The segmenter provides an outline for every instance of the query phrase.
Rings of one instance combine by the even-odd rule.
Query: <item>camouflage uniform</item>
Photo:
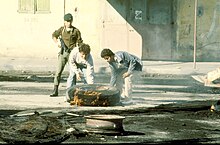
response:
[[[69,56],[70,53],[72,49],[74,49],[77,45],[79,46],[82,44],[83,40],[82,41],[80,30],[75,27],[71,25],[71,27],[67,29],[63,26],[56,30],[52,33],[52,38],[54,38],[54,37],[58,39],[59,37],[63,39],[64,43],[65,43],[66,49],[62,48],[60,48],[65,50],[62,52],[63,53],[59,52],[58,57],[58,61],[56,73],[54,79],[54,90],[52,94],[50,94],[51,98],[53,96],[58,96],[58,87],[60,83],[61,76],[67,62],[68,62]],[[72,20],[72,16],[71,14],[67,14],[64,16],[64,20],[68,20],[68,17],[71,21]]]

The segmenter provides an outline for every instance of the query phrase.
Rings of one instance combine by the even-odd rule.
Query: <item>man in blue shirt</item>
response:
[[[111,86],[115,86],[120,90],[121,96],[122,97],[121,100],[130,101],[132,100],[132,79],[133,75],[135,75],[137,71],[142,71],[143,65],[141,59],[136,56],[124,51],[118,51],[114,53],[108,48],[104,48],[101,53],[101,57],[109,63],[109,66],[111,70],[111,75],[110,84]],[[123,93],[123,84],[125,84],[124,91]]]

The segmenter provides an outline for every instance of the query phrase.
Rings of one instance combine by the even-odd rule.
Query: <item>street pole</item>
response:
[[[65,12],[66,10],[66,0],[64,0],[64,15],[67,13]]]
[[[195,9],[194,22],[194,69],[196,69],[196,32],[197,24],[196,26],[197,22],[197,18],[196,20],[197,16],[197,0],[195,0],[195,4],[194,11]]]

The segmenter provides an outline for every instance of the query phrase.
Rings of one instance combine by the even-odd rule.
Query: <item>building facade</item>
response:
[[[220,37],[220,29],[219,25],[220,21],[220,0],[200,0],[196,1],[188,0],[88,0],[64,0],[60,1],[56,0],[8,0],[6,1],[0,1],[1,20],[0,27],[1,31],[0,52],[0,57],[26,57],[31,58],[35,57],[46,58],[56,58],[59,51],[54,44],[52,40],[52,32],[63,25],[63,17],[65,13],[70,13],[74,16],[73,25],[80,29],[84,42],[90,44],[95,63],[99,64],[104,61],[100,58],[100,53],[103,48],[110,47],[113,51],[122,50],[127,51],[138,56],[143,60],[166,61],[192,61],[195,56],[197,61],[219,61]],[[196,44],[196,55],[195,52],[195,42]]]

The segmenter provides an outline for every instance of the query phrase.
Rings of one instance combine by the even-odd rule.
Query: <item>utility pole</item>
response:
[[[66,0],[64,0],[64,16],[66,12],[65,13],[66,7],[65,8],[66,5]]]
[[[194,69],[196,69],[196,40],[197,36],[196,38],[197,28],[197,0],[195,0],[195,7],[194,8],[195,12],[194,15],[195,13],[194,18]]]

